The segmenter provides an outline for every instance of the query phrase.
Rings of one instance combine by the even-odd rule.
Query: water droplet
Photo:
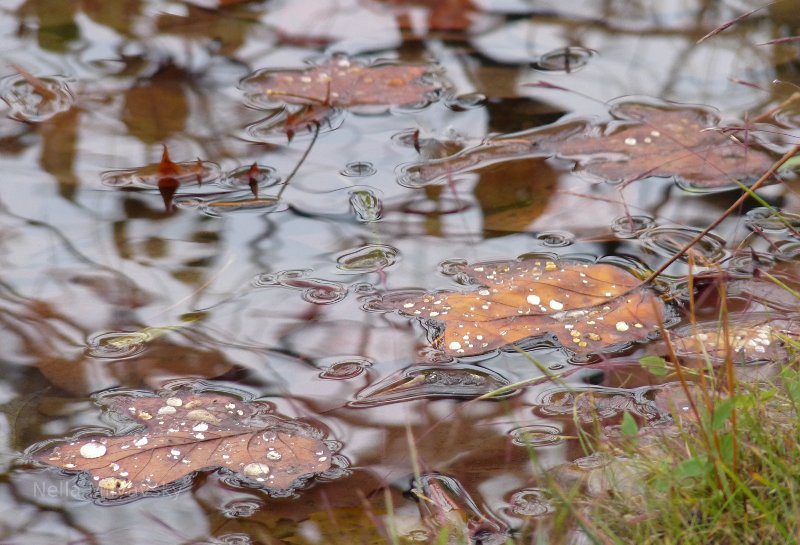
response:
[[[542,516],[553,512],[554,508],[548,493],[542,489],[532,488],[518,491],[511,496],[509,510],[511,514],[519,516],[530,517]]]
[[[546,425],[531,425],[514,429],[509,434],[512,440],[512,443],[519,446],[534,447],[553,445],[563,441],[560,429],[554,426]]]
[[[372,362],[364,358],[354,357],[332,363],[319,374],[320,378],[332,380],[347,380],[352,379],[364,373],[366,369],[372,366]]]
[[[538,70],[570,73],[579,70],[587,65],[590,58],[596,53],[592,50],[578,46],[572,46],[553,50],[542,55],[532,66]]]
[[[365,223],[369,223],[377,221],[381,218],[383,205],[381,201],[371,189],[360,189],[351,191],[349,201],[358,221]]]
[[[679,228],[657,227],[646,230],[640,233],[639,238],[647,248],[662,256],[671,257],[702,231],[697,229],[683,227]],[[690,251],[694,255],[697,266],[706,266],[721,261],[726,255],[724,240],[712,234],[707,234],[696,243]],[[681,261],[688,262],[687,256],[683,255]]]
[[[536,237],[543,245],[551,247],[560,247],[567,246],[573,243],[574,239],[574,235],[566,231],[557,231],[544,231],[536,235]]]
[[[250,463],[245,465],[243,469],[243,473],[248,477],[258,479],[263,479],[269,474],[270,470],[269,466],[265,464],[261,463]]]
[[[366,177],[374,175],[377,171],[370,162],[362,161],[364,162],[352,162],[347,164],[344,169],[340,171],[341,175],[349,177]]]
[[[10,109],[9,116],[22,121],[33,122],[43,122],[61,112],[66,111],[71,108],[74,102],[74,97],[68,86],[66,78],[58,75],[27,78],[19,73],[0,79],[0,98],[8,104]]]
[[[137,332],[108,332],[94,336],[88,340],[88,345],[85,352],[88,356],[96,358],[113,359],[120,359],[132,357],[142,352],[146,347],[146,343],[150,340],[150,336],[145,333]]]
[[[83,458],[92,459],[101,457],[106,454],[107,449],[103,444],[95,442],[89,442],[80,447],[80,454]]]
[[[641,232],[654,226],[655,224],[653,217],[643,215],[635,216],[626,216],[617,217],[611,224],[611,229],[617,237],[626,239],[637,237]]]
[[[337,258],[337,266],[340,270],[351,271],[361,273],[382,270],[392,265],[397,261],[399,251],[395,248],[388,245],[370,244],[344,254]]]

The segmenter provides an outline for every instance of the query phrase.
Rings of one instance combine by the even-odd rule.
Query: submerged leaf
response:
[[[479,263],[453,266],[453,272],[468,277],[473,283],[485,286],[476,291],[428,293],[398,301],[389,301],[389,307],[405,315],[444,323],[444,331],[435,341],[446,353],[457,356],[482,354],[527,338],[554,335],[566,349],[583,354],[603,352],[633,342],[644,340],[654,333],[664,320],[665,304],[652,290],[642,287],[638,278],[621,267],[605,263],[561,263],[546,259],[528,259],[521,261]]]
[[[472,171],[489,164],[538,157],[543,158],[555,155],[576,161],[579,170],[611,182],[629,182],[648,177],[667,177],[676,179],[682,186],[696,190],[739,188],[736,181],[745,182],[758,178],[772,166],[774,159],[759,143],[755,131],[749,132],[740,126],[730,129],[719,127],[717,117],[711,110],[698,107],[627,101],[618,103],[611,109],[612,121],[600,124],[577,120],[552,124],[517,133],[493,137],[476,146],[445,158],[407,165],[401,169],[399,183],[409,187],[420,187],[463,172]]]
[[[52,445],[34,454],[34,460],[67,470],[88,472],[103,496],[110,498],[150,491],[178,481],[197,471],[225,468],[249,484],[275,490],[285,490],[301,484],[303,479],[331,468],[331,452],[322,440],[323,433],[307,424],[269,414],[270,406],[264,403],[248,402],[227,395],[210,393],[174,392],[171,397],[138,397],[119,395],[103,398],[102,403],[107,409],[141,425],[140,429],[122,436],[84,435]]]
[[[323,64],[303,70],[262,70],[243,80],[241,85],[250,98],[259,101],[259,96],[288,103],[315,104],[343,108],[362,105],[381,105],[385,106],[415,104],[428,102],[439,86],[422,80],[423,76],[431,74],[431,67],[422,65],[385,64],[368,66],[339,55]]]
[[[554,149],[560,156],[576,159],[582,170],[609,181],[630,181],[646,177],[673,177],[690,186],[709,188],[735,185],[736,180],[743,181],[755,179],[769,169],[775,161],[771,156],[748,141],[747,134],[740,135],[742,143],[717,127],[718,119],[708,110],[697,107],[661,107],[643,103],[619,103],[611,112],[615,119],[604,127],[601,133],[590,131],[581,136],[567,139],[557,144]]]

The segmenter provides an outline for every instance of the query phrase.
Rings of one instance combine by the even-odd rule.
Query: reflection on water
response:
[[[1,537],[2,543],[383,543],[391,531],[410,540],[435,541],[444,528],[481,543],[502,543],[508,535],[544,540],[555,501],[539,488],[544,471],[584,473],[603,463],[573,440],[579,430],[612,434],[626,410],[643,423],[665,418],[648,396],[659,379],[630,364],[644,353],[666,355],[666,342],[655,334],[622,352],[578,360],[560,346],[571,341],[566,313],[538,337],[468,357],[441,349],[442,320],[418,320],[388,310],[425,294],[477,291],[488,287],[463,272],[468,263],[508,262],[526,254],[641,265],[636,281],[659,266],[735,202],[739,190],[710,194],[681,191],[693,174],[727,190],[733,181],[716,177],[720,164],[766,165],[800,135],[796,43],[759,44],[800,33],[790,2],[776,3],[698,45],[698,38],[756,6],[751,2],[681,2],[332,0],[314,2],[129,0],[108,3],[17,0],[0,5],[0,169],[0,403]],[[204,468],[146,498],[100,502],[88,492],[91,476],[45,468],[24,452],[32,445],[82,434],[130,434],[133,424],[105,419],[90,398],[116,388],[153,395],[176,381],[268,402],[279,413],[330,436],[331,468],[283,498],[272,497],[253,483]],[[786,336],[796,333],[798,303],[789,290],[800,286],[797,167],[790,165],[762,196],[724,221],[656,284],[679,324],[668,333],[680,356],[697,364],[703,351],[719,362],[724,346],[733,345],[740,368],[752,373],[786,357]],[[665,149],[654,142],[679,133],[686,120],[702,129],[697,146],[675,137]],[[715,326],[722,295],[732,312],[728,338]],[[643,157],[630,153],[633,139],[656,150]],[[668,120],[651,115],[683,109],[694,114]],[[731,169],[746,183],[761,172]],[[692,307],[699,317],[699,330],[684,320]],[[644,103],[648,116],[627,116]],[[475,400],[502,387],[494,400]],[[669,162],[689,167],[672,173]],[[558,372],[556,384],[541,378]]]

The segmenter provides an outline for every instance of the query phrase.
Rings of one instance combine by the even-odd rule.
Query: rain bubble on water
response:
[[[43,122],[62,112],[69,110],[72,106],[75,99],[67,84],[67,79],[59,75],[37,77],[29,73],[20,67],[14,67],[18,73],[0,79],[0,98],[8,104],[10,109],[9,116],[21,121],[34,122]]]
[[[595,55],[595,51],[579,46],[569,46],[550,51],[540,56],[538,60],[533,64],[534,68],[542,71],[571,73],[581,69],[587,65],[591,57]]]

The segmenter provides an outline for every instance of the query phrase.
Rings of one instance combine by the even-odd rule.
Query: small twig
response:
[[[288,185],[308,156],[316,141],[320,131],[320,124],[316,123],[312,139],[302,156],[292,171],[287,177],[283,185],[276,196],[276,200],[280,200],[281,196],[288,186]]]

